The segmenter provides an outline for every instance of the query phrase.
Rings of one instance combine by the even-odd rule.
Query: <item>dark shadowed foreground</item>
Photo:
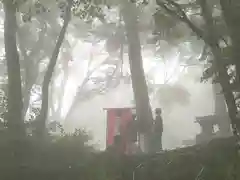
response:
[[[195,180],[199,179],[210,180],[229,180],[236,176],[235,172],[239,169],[236,157],[234,142],[232,139],[214,140],[207,144],[179,149],[152,155],[141,155],[128,157],[111,152],[96,153],[89,147],[83,146],[79,148],[81,146],[66,138],[63,143],[59,141],[43,144],[45,145],[36,144],[31,141],[26,142],[25,150],[22,155],[22,163],[20,168],[15,166],[12,160],[12,155],[7,146],[1,146],[0,179],[8,180],[12,179],[29,180],[111,180],[153,180],[157,179],[166,180]]]

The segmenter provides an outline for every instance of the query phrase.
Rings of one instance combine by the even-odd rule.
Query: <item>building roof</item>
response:
[[[219,122],[218,117],[217,115],[209,115],[207,116],[196,117],[195,116],[196,120],[195,122],[200,124],[204,123],[213,124],[217,124],[215,123]]]

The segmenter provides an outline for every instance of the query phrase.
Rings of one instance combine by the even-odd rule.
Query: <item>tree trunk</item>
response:
[[[64,20],[64,23],[59,35],[58,39],[48,66],[44,79],[42,87],[42,102],[41,107],[40,114],[37,120],[38,121],[36,129],[37,136],[42,137],[46,134],[46,124],[48,113],[49,105],[48,100],[49,102],[49,87],[53,74],[55,66],[57,62],[58,57],[60,50],[62,44],[67,30],[68,25],[71,19],[71,14],[72,0],[69,0],[68,2],[68,6],[66,12]]]
[[[225,99],[222,93],[221,87],[219,83],[215,83],[217,84],[213,84],[213,92],[215,104],[214,113],[217,115],[222,115],[227,114],[227,111]]]
[[[18,33],[17,34],[19,42],[19,46],[20,54],[22,55],[23,59],[24,77],[22,81],[24,81],[23,96],[23,109],[22,111],[24,119],[26,116],[27,111],[29,107],[30,99],[31,95],[31,91],[33,86],[36,82],[39,73],[38,70],[38,63],[40,60],[40,58],[38,56],[36,60],[36,55],[38,54],[39,50],[42,46],[44,41],[44,38],[46,34],[47,29],[45,24],[44,24],[39,33],[39,36],[38,40],[31,51],[29,55],[27,53],[26,47],[24,47],[24,43],[22,43],[25,39],[25,37],[22,33],[20,29],[18,29]]]
[[[220,0],[221,8],[222,8],[223,16],[227,25],[230,34],[232,45],[231,43],[232,49],[232,55],[231,57],[233,61],[236,66],[237,75],[238,89],[240,89],[239,87],[240,79],[240,34],[239,36],[240,28],[240,21],[239,23],[240,17],[240,1],[238,0]]]
[[[231,124],[230,119],[229,119],[226,105],[226,101],[224,95],[222,93],[222,89],[219,83],[215,84],[213,84],[213,90],[215,105],[215,109],[214,113],[218,118],[219,116],[219,126],[220,130],[225,137],[225,135],[227,136],[231,134],[231,130],[230,126]],[[223,120],[224,118],[224,122]]]
[[[57,121],[62,120],[62,107],[64,98],[65,90],[66,85],[68,80],[68,63],[63,63],[63,69],[60,69],[64,72],[63,77],[63,79],[60,85],[60,87],[54,87],[53,83],[52,85],[51,96],[52,101],[51,102],[51,106],[50,108],[52,113],[50,117],[52,119],[50,120]],[[53,96],[53,94],[57,94],[57,98],[56,96],[57,102],[53,100],[55,100],[55,98]],[[54,106],[56,102],[57,104],[57,109],[54,109]]]
[[[138,120],[140,123],[140,131],[146,134],[152,133],[150,131],[153,118],[152,116],[152,112],[149,100],[147,84],[146,83],[142,59],[140,39],[138,29],[138,18],[136,12],[133,12],[137,9],[134,3],[128,2],[128,0],[123,0],[121,1],[122,5],[122,9],[123,19],[125,23],[125,25],[126,33],[128,41],[128,50],[130,67],[132,83],[133,93],[134,91],[134,97],[136,104],[136,112]],[[148,141],[147,144],[149,143]]]
[[[22,89],[21,80],[20,67],[19,56],[17,48],[16,39],[17,24],[16,17],[16,6],[14,0],[3,0],[5,13],[4,32],[5,54],[7,63],[8,83],[8,110],[7,117],[8,133],[9,151],[13,159],[10,160],[12,168],[14,168],[10,170],[15,173],[9,173],[12,179],[21,179],[20,174],[21,169],[20,168],[22,161],[24,158],[24,150],[25,146],[24,144],[25,131],[22,110],[23,103],[22,102]]]
[[[22,89],[21,80],[20,67],[19,56],[16,43],[16,33],[17,29],[16,14],[16,10],[15,1],[11,0],[6,0],[8,1],[4,1],[5,20],[4,25],[4,34],[5,52],[7,64],[8,80],[8,116],[7,114],[8,127],[11,133],[11,134],[15,134],[16,137],[21,137],[23,136],[25,131],[24,128],[24,124],[22,112],[23,103],[22,100]]]
[[[207,35],[208,41],[208,43],[214,56],[214,64],[217,68],[218,72],[219,82],[221,85],[228,109],[228,113],[231,120],[232,127],[234,131],[235,136],[236,135],[239,127],[238,126],[237,117],[236,119],[237,111],[237,107],[235,101],[235,99],[233,93],[230,88],[229,77],[227,73],[227,70],[224,64],[224,61],[221,55],[221,50],[219,46],[219,42],[217,34],[215,33],[214,22],[212,17],[212,13],[206,1],[207,0],[198,0],[201,7],[203,19],[205,20],[206,24],[206,29],[208,33]]]

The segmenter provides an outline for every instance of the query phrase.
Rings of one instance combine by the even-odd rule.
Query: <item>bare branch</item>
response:
[[[77,97],[83,92],[84,88],[90,79],[93,73],[97,71],[102,65],[109,61],[109,57],[107,58],[100,64],[96,67],[90,71],[88,67],[88,71],[86,76],[78,89],[78,91],[76,95],[74,96]],[[72,107],[75,107],[78,102],[77,98],[74,98],[74,100],[70,107],[65,119],[67,119],[72,112],[74,108]]]
[[[199,180],[200,178],[200,177],[204,171],[205,168],[203,166],[197,175],[197,178],[196,176],[195,180]]]

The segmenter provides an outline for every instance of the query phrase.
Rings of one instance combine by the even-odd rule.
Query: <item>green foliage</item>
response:
[[[161,30],[164,30],[170,33],[173,28],[177,34],[179,29],[176,27],[182,23],[186,25],[184,26],[189,26],[183,30],[183,36],[186,39],[181,39],[180,43],[187,40],[187,41],[191,42],[191,37],[196,36],[202,40],[206,43],[205,51],[202,52],[202,56],[199,60],[206,63],[206,68],[203,74],[202,81],[205,81],[211,78],[214,82],[218,82],[218,75],[216,65],[213,64],[213,60],[214,58],[212,53],[208,45],[208,37],[206,37],[208,33],[206,30],[206,24],[203,20],[202,15],[198,12],[201,12],[201,8],[197,1],[190,1],[185,3],[171,0],[165,0],[163,1],[157,1],[158,6],[159,4],[159,9],[156,14],[163,14],[168,17],[167,23],[161,25],[161,17],[157,18],[155,16],[156,29],[155,27],[157,33],[158,31],[161,35]],[[221,53],[222,58],[223,56],[225,68],[227,69],[233,64],[233,60],[231,60],[231,55],[233,52],[231,51],[232,47],[228,44],[227,40],[229,36],[229,32],[227,29],[226,23],[223,18],[221,12],[221,8],[218,0],[214,1],[208,2],[208,7],[213,13],[214,29],[216,29],[217,37],[220,43]],[[178,39],[172,33],[170,39],[167,35],[163,37],[159,36],[160,39],[169,39],[170,43],[173,40],[177,41]],[[192,42],[190,46],[194,46],[195,42]],[[233,80],[232,75],[234,74],[229,74]],[[193,34],[188,32],[193,31]],[[181,26],[179,27],[185,27]]]
[[[60,17],[63,17],[64,14],[67,6],[68,0],[54,0],[50,1],[44,0],[36,0],[38,1],[32,0],[27,0],[23,3],[19,3],[19,10],[22,14],[23,21],[26,22],[31,21],[33,17],[35,17],[43,13],[47,13],[55,11],[60,11]],[[104,21],[104,14],[102,8],[99,3],[100,2],[89,0],[82,1],[78,0],[73,0],[72,12],[74,16],[78,17],[85,20],[89,22],[92,22],[94,18],[98,18],[99,20]]]
[[[78,155],[88,153],[90,153],[94,151],[94,148],[88,145],[89,141],[90,143],[91,138],[88,133],[81,129],[76,129],[73,133],[69,133],[61,132],[61,135],[53,138],[54,146],[56,146],[56,148],[64,154],[66,154],[65,155],[67,159],[70,153],[74,159],[74,153]]]
[[[104,152],[93,153],[86,145],[82,146],[82,138],[78,139],[76,135],[68,135],[68,137],[61,137],[56,141],[52,141],[49,143],[41,144],[41,147],[31,138],[25,143],[26,153],[24,157],[25,159],[19,174],[18,173],[18,178],[24,177],[27,180],[34,179],[38,180],[45,179],[60,179],[65,180],[69,179],[84,180],[88,179],[95,180],[113,180],[117,179],[122,180],[132,180],[134,176],[136,179],[143,180],[152,179],[177,180],[181,179],[186,180],[198,179],[211,180],[216,179],[220,180],[231,179],[232,176],[235,170],[239,177],[239,165],[236,166],[237,170],[233,168],[235,163],[239,162],[234,152],[236,150],[232,139],[220,140],[214,140],[208,144],[179,149],[170,151],[166,151],[159,154],[145,155],[127,156],[108,151]],[[0,156],[2,161],[0,163],[0,169],[2,173],[0,175],[1,179],[5,179],[14,174],[15,170],[11,169],[11,165],[12,159],[5,145],[5,148],[0,148]]]
[[[19,148],[24,144],[22,156],[21,167],[22,165],[21,173],[26,175],[27,177],[31,179],[34,173],[34,179],[48,178],[50,176],[57,176],[61,174],[61,178],[66,177],[80,175],[81,173],[85,171],[85,167],[91,158],[91,155],[94,150],[92,146],[88,145],[89,140],[91,139],[87,133],[81,130],[77,130],[73,133],[62,133],[58,135],[50,135],[47,141],[43,142],[39,142],[39,139],[35,138],[35,136],[29,136],[19,144]],[[9,134],[1,129],[0,132],[0,155],[1,159],[0,166],[1,171],[5,170],[5,173],[0,174],[1,178],[8,179],[5,178],[13,175],[9,172],[14,172],[14,166],[15,166],[11,151],[9,151],[11,148],[11,143],[7,140]],[[15,172],[20,176],[22,175]],[[76,170],[79,169],[79,172]]]
[[[146,159],[145,163],[142,168],[136,171],[136,177],[140,179],[146,179],[148,174],[153,179],[159,179],[160,176],[162,179],[166,179],[170,180],[181,179],[189,180],[194,179],[203,179],[207,180],[218,179],[226,179],[230,178],[233,171],[229,172],[229,167],[235,163],[235,158],[233,141],[229,141],[229,138],[227,141],[219,140],[213,141],[206,145],[196,146],[176,150],[163,153],[158,156],[152,157],[151,160]]]
[[[78,1],[74,1],[73,8],[73,14],[76,16],[86,20],[89,22],[92,22],[94,18],[98,18],[100,21],[104,21],[105,20],[105,16],[103,12],[101,1],[86,0],[82,1],[80,0],[76,0]]]

